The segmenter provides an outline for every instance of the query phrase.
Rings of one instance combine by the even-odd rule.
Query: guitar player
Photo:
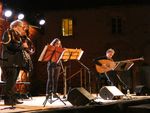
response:
[[[116,64],[113,59],[114,53],[115,55],[115,50],[111,48],[106,51],[106,55],[104,56],[99,57],[94,59],[94,63],[96,66],[96,71],[97,75],[96,73],[97,79],[97,91],[104,86],[114,86],[118,87],[119,84],[122,88],[122,89],[127,90],[128,88],[127,86],[121,79],[117,74],[116,71],[112,70],[115,68]]]

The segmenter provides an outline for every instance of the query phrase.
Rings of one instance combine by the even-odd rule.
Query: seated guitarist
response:
[[[97,78],[98,82],[97,89],[98,90],[102,87],[108,85],[113,86],[111,85],[115,85],[117,88],[118,84],[124,88],[122,89],[126,89],[124,90],[128,89],[127,86],[121,79],[113,69],[115,68],[116,64],[113,59],[112,57],[113,57],[115,53],[114,49],[111,48],[106,51],[106,55],[104,56],[99,57],[94,59],[94,63],[96,64]]]

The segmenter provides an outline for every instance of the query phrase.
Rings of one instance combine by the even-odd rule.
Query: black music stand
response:
[[[75,60],[77,60],[78,59],[79,61],[83,53],[82,49],[75,49],[69,48],[65,48],[65,51],[64,51],[61,59],[64,61]],[[64,81],[64,98],[66,98],[66,94],[67,90],[66,91],[67,87],[67,82],[66,75],[66,71],[63,72],[65,72],[64,75],[63,79]]]
[[[51,61],[57,63],[59,62],[63,54],[64,50],[64,48],[57,47],[50,45],[46,45],[43,50],[38,60],[38,61],[45,62]],[[46,97],[45,101],[43,102],[44,108],[46,104],[49,99],[50,99],[50,104],[51,104],[57,100],[58,100],[58,99],[64,103],[64,105],[66,105],[56,93],[53,92],[55,91],[49,91],[49,93]],[[57,99],[53,101],[52,99],[52,95],[56,96]]]
[[[127,61],[125,62],[117,62],[117,64],[115,68],[114,67],[114,71],[127,71],[135,64],[132,62]],[[117,76],[122,85],[124,85],[124,89],[128,90],[129,89],[127,85],[127,84],[124,83],[120,77],[120,75],[119,77],[117,73],[116,77]]]
[[[85,68],[88,72],[89,78],[88,80],[90,81],[88,81],[90,85],[91,83],[90,84],[91,80],[91,76],[90,69],[80,61],[81,58],[84,52],[82,49],[76,49],[78,48],[74,49],[70,48],[66,48],[63,54],[62,58],[64,61],[73,60],[77,61],[80,65],[84,67],[84,70]],[[77,72],[73,74],[69,77],[66,79],[65,75],[64,77],[64,96],[66,93],[66,81],[71,79],[73,77],[80,72],[82,71],[81,70],[77,71]],[[91,94],[91,87],[89,84],[89,90]]]
[[[116,71],[126,71],[130,69],[134,64],[133,62],[118,62],[114,69]]]
[[[79,61],[84,51],[81,49],[79,49],[75,48],[77,49],[70,48],[66,48],[61,59],[65,61],[75,60]],[[66,72],[64,75],[64,97],[65,97],[67,90],[66,92],[67,86],[67,80],[68,80],[74,76],[76,74],[74,74],[70,77],[67,79],[66,78]]]

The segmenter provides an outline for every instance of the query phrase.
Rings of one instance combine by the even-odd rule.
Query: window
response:
[[[64,19],[62,21],[62,32],[63,36],[72,36],[73,34],[73,23],[72,19],[68,18]]]

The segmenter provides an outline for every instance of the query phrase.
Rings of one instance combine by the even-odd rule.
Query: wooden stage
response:
[[[97,97],[95,98],[93,103],[87,105],[81,106],[75,106],[73,105],[68,101],[61,96],[60,97],[63,102],[56,98],[51,99],[56,101],[52,102],[54,103],[50,103],[48,100],[45,105],[45,108],[43,104],[45,100],[45,96],[40,96],[34,97],[27,99],[23,99],[23,102],[25,103],[18,105],[20,104],[15,105],[14,107],[10,106],[5,106],[3,100],[0,101],[0,113],[21,113],[19,112],[26,113],[44,113],[42,112],[49,113],[56,113],[54,112],[60,113],[64,112],[69,113],[85,113],[89,112],[94,113],[101,113],[99,112],[106,113],[112,113],[110,112],[119,113],[150,113],[150,96],[131,96],[131,98],[129,99],[110,100],[105,100],[100,97],[93,96]]]

